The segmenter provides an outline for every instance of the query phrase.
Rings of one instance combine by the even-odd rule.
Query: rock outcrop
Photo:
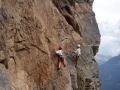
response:
[[[92,6],[93,0],[0,0],[0,64],[0,83],[0,90],[100,90],[100,84],[98,74],[98,66],[94,57],[98,50],[100,42],[100,35],[98,27],[96,21],[94,12],[92,10]],[[61,66],[61,71],[57,71],[57,61],[58,59],[55,53],[54,49],[58,49],[58,46],[62,46],[63,48],[65,58],[67,65],[66,67]],[[81,55],[79,59],[78,66],[79,67],[75,68],[75,55],[72,53],[76,48],[77,43],[81,45]]]

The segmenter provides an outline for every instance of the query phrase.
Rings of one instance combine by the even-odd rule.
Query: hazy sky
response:
[[[120,0],[94,0],[93,7],[93,11],[94,11],[96,15],[96,19],[98,24],[101,36],[101,43],[99,48],[99,52],[97,53],[105,55],[110,55],[114,56],[119,54],[120,52]]]

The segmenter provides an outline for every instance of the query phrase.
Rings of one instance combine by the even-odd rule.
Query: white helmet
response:
[[[80,47],[80,44],[78,44],[77,47]]]

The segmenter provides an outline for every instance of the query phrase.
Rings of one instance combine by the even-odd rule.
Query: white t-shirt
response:
[[[81,51],[79,47],[75,52],[77,55],[77,56],[81,55]]]
[[[63,54],[62,50],[58,50],[57,52],[56,50],[56,54],[58,54],[60,56],[64,55]]]

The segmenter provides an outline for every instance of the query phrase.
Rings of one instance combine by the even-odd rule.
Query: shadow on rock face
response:
[[[77,33],[81,36],[81,32],[79,30],[79,26],[75,19],[75,0],[53,0],[53,2],[60,12],[64,17],[68,23],[69,24],[70,24]]]
[[[6,69],[8,69],[8,61],[6,59],[3,51],[0,51],[0,64],[1,62],[4,66],[5,64]]]

